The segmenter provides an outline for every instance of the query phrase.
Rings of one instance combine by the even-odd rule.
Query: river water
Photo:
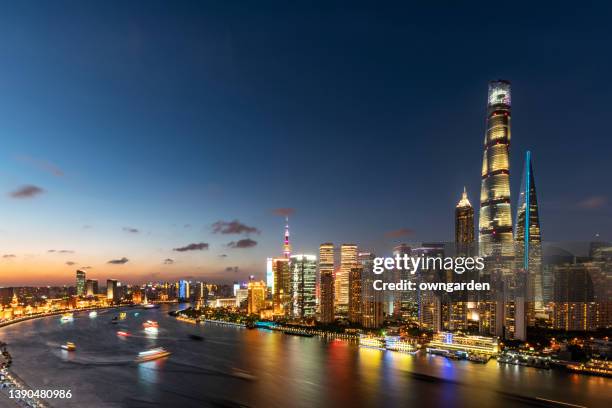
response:
[[[303,338],[260,329],[254,330],[208,324],[197,326],[178,321],[168,315],[169,305],[156,309],[127,309],[127,318],[118,324],[110,324],[117,311],[99,312],[97,318],[89,318],[87,313],[76,314],[73,322],[61,323],[58,316],[27,321],[0,329],[0,340],[7,342],[13,359],[13,371],[28,383],[32,389],[57,389],[72,390],[71,400],[49,400],[53,407],[225,407],[239,406],[264,407],[300,407],[449,406],[499,407],[527,406],[528,398],[539,398],[590,407],[610,407],[612,402],[612,380],[556,371],[498,364],[494,359],[485,365],[464,361],[450,361],[443,357],[423,354],[412,355],[363,348],[341,341],[326,342],[318,338]],[[138,364],[133,361],[139,352],[159,345],[173,352],[168,358]],[[142,323],[148,319],[159,321],[158,335],[143,332]],[[59,346],[70,340],[78,346],[75,352],[62,351]],[[203,342],[190,339],[190,333],[204,336]],[[129,331],[130,337],[118,337],[117,330]]]

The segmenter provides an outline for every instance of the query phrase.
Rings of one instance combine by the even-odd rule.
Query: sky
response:
[[[72,283],[76,268],[87,268],[88,276],[102,280],[113,277],[130,283],[188,277],[230,282],[253,274],[263,279],[266,257],[281,255],[285,213],[290,213],[293,253],[316,253],[321,242],[350,242],[385,256],[400,241],[452,241],[454,232],[454,209],[465,185],[472,204],[478,208],[488,80],[503,78],[512,81],[511,181],[513,202],[518,194],[525,150],[532,150],[543,237],[547,241],[588,241],[598,232],[603,239],[612,239],[610,100],[612,93],[609,20],[612,15],[609,4],[518,3],[418,6],[403,3],[329,2],[273,2],[58,1],[5,3],[0,23],[0,286]]]

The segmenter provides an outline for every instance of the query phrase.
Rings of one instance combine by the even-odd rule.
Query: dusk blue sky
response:
[[[400,241],[452,241],[454,209],[464,185],[477,213],[488,80],[502,78],[513,82],[511,169],[513,205],[517,197],[525,149],[532,150],[544,240],[551,241],[587,241],[597,234],[612,239],[610,106],[612,102],[610,5],[491,3],[426,7],[369,3],[203,2],[110,1],[100,2],[39,2],[4,3],[0,24],[0,284],[71,282],[77,266],[92,266],[90,276],[133,281],[191,276],[230,281],[253,273],[263,278],[266,257],[280,255],[284,220],[272,212],[276,208],[295,208],[290,222],[294,253],[316,253],[321,242],[353,242],[383,255]],[[248,234],[214,234],[212,223],[236,220],[261,232]],[[43,190],[18,199],[10,194],[29,184]],[[209,243],[209,250],[176,252],[172,250],[193,243]],[[253,248],[228,248],[227,243],[249,238],[258,242]],[[414,232],[406,237],[386,237],[387,232],[405,228]],[[106,263],[126,257],[124,265]],[[47,252],[51,249],[75,251],[71,253]],[[224,270],[238,265],[238,273]]]

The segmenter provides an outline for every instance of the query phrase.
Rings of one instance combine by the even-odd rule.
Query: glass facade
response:
[[[290,257],[291,281],[291,286],[292,290],[291,295],[292,313],[293,317],[301,319],[314,318],[316,313],[316,282],[317,260],[316,255],[295,255]]]
[[[487,127],[484,140],[479,226],[479,239],[481,255],[485,256],[496,255],[511,256],[513,252],[512,219],[510,200],[509,165],[509,148],[511,136],[510,127],[511,107],[510,82],[502,80],[489,82]]]

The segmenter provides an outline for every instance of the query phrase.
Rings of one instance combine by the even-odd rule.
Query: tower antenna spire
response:
[[[291,255],[291,251],[289,227],[289,218],[287,215],[286,217],[285,234],[284,238],[283,251],[284,257],[288,259]]]

